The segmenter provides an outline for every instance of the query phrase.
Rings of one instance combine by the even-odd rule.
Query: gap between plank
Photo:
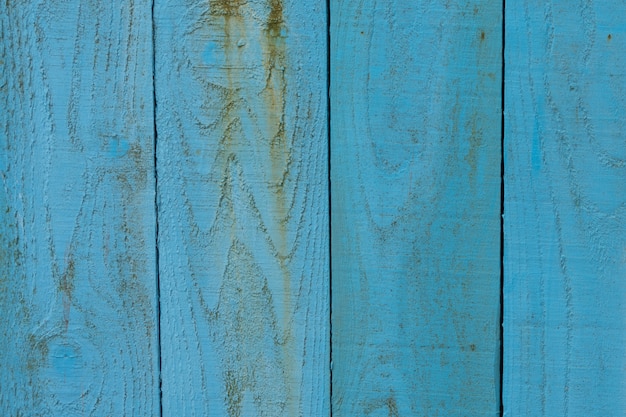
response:
[[[326,41],[327,73],[326,97],[327,101],[327,156],[328,210],[328,246],[329,250],[328,254],[329,264],[329,301],[329,363],[329,415],[332,417],[333,413],[333,356],[332,309],[332,286],[333,282],[332,277],[332,203],[331,194],[332,190],[331,175],[331,89],[330,91],[331,81],[331,21],[330,0],[326,0],[326,16],[327,26]]]
[[[505,151],[504,147],[505,143],[505,41],[506,33],[505,29],[506,25],[506,0],[503,0],[502,7],[502,36],[501,57],[502,61],[501,68],[501,158],[500,174],[501,176],[500,209],[500,326],[499,330],[500,336],[500,384],[499,388],[500,412],[500,416],[504,417],[504,400],[503,396],[504,380],[504,221],[505,199],[505,158]]]
[[[155,17],[154,9],[156,0],[152,0],[151,7],[152,35],[152,72],[153,116],[153,148],[154,180],[155,237],[155,258],[156,280],[156,318],[157,330],[158,376],[159,403],[158,407],[159,413],[159,417],[163,417],[163,401],[162,378],[162,354],[161,331],[161,319],[160,276],[159,230],[158,180],[157,149],[157,141],[158,137],[157,132],[157,119],[156,108],[157,104],[156,91],[156,40]]]

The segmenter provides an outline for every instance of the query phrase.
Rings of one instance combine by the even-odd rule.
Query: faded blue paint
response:
[[[333,395],[330,399],[329,295],[326,70],[326,13],[323,2],[156,0],[156,45],[152,45],[150,1],[92,3],[75,0],[63,2],[0,2],[0,317],[0,379],[0,416],[155,415],[217,415],[328,416],[334,416],[499,415],[499,271],[501,2],[331,1],[333,290]],[[506,416],[626,416],[626,120],[625,3],[524,1],[507,3],[506,35],[504,411]],[[163,356],[157,356],[153,122],[160,133],[158,154]],[[152,77],[157,83],[158,119],[153,121]],[[159,358],[163,364],[163,390],[159,390]],[[156,74],[151,74],[153,46],[156,50]]]
[[[576,2],[564,1],[540,2],[528,1],[506,2],[505,180],[504,323],[504,416],[626,416],[626,197],[626,71],[624,23],[626,2]]]
[[[331,3],[331,148],[333,287],[333,416],[499,415],[499,309],[500,279],[499,275],[500,197],[501,5],[492,2],[474,1],[462,4],[400,1],[376,2],[345,1]]]
[[[541,168],[541,130],[539,126],[539,123],[536,119],[533,127],[532,144],[532,148],[531,153],[532,167],[534,171],[539,171]]]
[[[109,139],[108,150],[109,156],[114,158],[118,158],[122,157],[126,155],[130,147],[130,145],[128,141],[124,139],[114,138]]]
[[[216,52],[217,46],[216,42],[208,42],[202,56],[204,63],[209,64],[214,64],[218,61],[218,57]]]
[[[0,322],[0,416],[159,416],[159,370],[156,284],[152,78],[151,1],[72,2],[9,1],[0,3]]]
[[[156,50],[157,154],[159,181],[159,240],[162,320],[163,416],[328,416],[330,409],[329,344],[328,171],[326,16],[325,2],[268,0],[155,1]]]

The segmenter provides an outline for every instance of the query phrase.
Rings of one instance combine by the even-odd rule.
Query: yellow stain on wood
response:
[[[74,290],[75,282],[75,265],[74,260],[71,256],[67,262],[67,266],[59,281],[59,289],[62,293],[63,309],[63,319],[64,329],[66,333],[69,325],[69,319],[70,311],[72,300],[72,295]]]
[[[288,243],[288,226],[290,215],[285,187],[289,172],[291,149],[286,133],[286,114],[287,82],[285,73],[287,69],[287,56],[286,45],[287,29],[284,18],[282,0],[269,0],[270,11],[267,18],[262,39],[262,44],[266,82],[263,93],[267,115],[268,136],[270,140],[271,181],[275,196],[276,217],[278,229],[278,242],[276,242],[276,249],[282,275],[283,287],[283,320],[282,327],[285,332],[285,343],[283,347],[285,371],[288,377],[294,374],[295,350],[292,329],[292,283],[293,277],[289,268],[290,253],[291,249]],[[296,406],[297,402],[291,383],[287,383],[288,405]],[[297,415],[297,410],[290,410],[290,415]]]
[[[269,407],[286,415],[298,415],[298,390],[293,381],[297,371],[293,325],[292,276],[289,265],[292,249],[289,243],[288,228],[291,207],[286,187],[290,172],[291,143],[286,133],[287,95],[287,61],[286,40],[287,32],[281,0],[269,0],[263,6],[268,13],[261,19],[254,15],[253,5],[244,1],[210,0],[209,18],[213,26],[223,28],[223,33],[214,35],[222,42],[223,61],[220,65],[226,85],[221,89],[220,134],[220,153],[218,165],[223,175],[220,186],[221,197],[226,203],[230,225],[231,254],[228,261],[249,265],[227,265],[221,292],[237,288],[237,317],[228,312],[219,320],[235,320],[232,324],[239,332],[253,325],[262,329],[248,329],[247,334],[235,338],[245,345],[264,339],[257,333],[268,332],[282,353],[280,358],[264,357],[261,362],[278,360],[272,378],[283,399],[279,404],[273,404]],[[256,209],[254,200],[239,201],[234,194],[236,187],[242,187],[248,192],[252,191],[244,183],[255,178],[243,177],[239,164],[255,150],[260,151],[271,166],[261,165],[262,172],[255,173],[258,178],[266,178],[269,193],[274,206],[270,217],[263,219],[270,239],[274,257],[279,267],[283,294],[271,294],[266,282],[276,278],[262,276],[261,270],[248,264],[255,261],[242,243],[241,228],[250,226],[250,219],[239,219],[246,211],[238,208],[238,203]],[[263,383],[262,371],[235,369],[233,361],[241,366],[262,366],[259,361],[251,363],[239,356],[252,354],[245,350],[230,358],[234,352],[226,353],[224,374],[228,415],[239,416],[243,411],[244,391],[251,390],[253,397],[259,397],[266,387],[254,386]],[[248,41],[261,47],[260,62],[249,62],[245,47]],[[258,287],[261,283],[264,290],[261,298],[267,305],[260,305],[255,302],[246,308],[243,304],[251,298],[258,301]],[[275,308],[282,308],[281,327],[276,324]],[[249,324],[242,327],[238,318],[245,312]],[[258,89],[241,87],[254,82],[259,82]],[[256,77],[262,67],[262,80]],[[245,137],[251,130],[256,137]],[[258,276],[246,277],[241,274],[253,274]]]

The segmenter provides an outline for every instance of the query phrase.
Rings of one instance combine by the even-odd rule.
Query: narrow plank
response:
[[[0,318],[0,416],[157,416],[159,411],[155,247],[150,1],[85,2],[76,0],[59,2],[31,1],[7,1],[0,4]]]
[[[331,2],[331,116],[333,384],[332,403],[333,416],[480,416],[495,416],[499,411],[500,215],[501,3],[492,1],[445,2],[441,1],[347,1]]]
[[[329,414],[329,297],[326,66],[326,14],[324,2],[265,0],[236,1],[158,0],[155,5],[156,45],[157,138],[160,272],[163,349],[163,416],[323,416]]]
[[[560,0],[547,2],[527,1],[507,2],[506,13],[505,227],[505,271],[504,398],[505,414],[513,416],[626,416],[626,212],[626,57],[626,2],[571,2]]]

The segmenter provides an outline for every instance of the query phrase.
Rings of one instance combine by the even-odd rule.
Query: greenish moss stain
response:
[[[386,404],[388,409],[388,416],[391,417],[399,417],[399,413],[397,405],[395,398],[391,397],[390,397],[386,400]]]
[[[210,3],[210,11],[212,16],[225,16],[229,17],[236,16],[240,15],[240,7],[246,4],[248,0],[211,0]]]
[[[74,290],[75,270],[75,265],[74,258],[70,257],[67,264],[66,268],[59,281],[58,285],[59,291],[60,291],[67,295],[67,297],[71,299]]]
[[[153,315],[153,307],[148,290],[140,277],[145,276],[147,269],[146,262],[134,256],[133,250],[144,243],[142,222],[137,220],[140,213],[133,212],[124,214],[120,226],[120,234],[124,250],[119,253],[115,268],[119,277],[116,288],[124,310],[130,321],[137,320],[148,339],[152,340],[152,332],[155,325],[155,319]],[[123,200],[128,201],[133,198],[131,193],[125,194]],[[128,207],[136,206],[129,203]]]
[[[227,409],[229,416],[237,417],[241,415],[241,404],[243,395],[242,394],[242,388],[238,377],[232,370],[226,371],[224,376],[226,393]]]
[[[288,146],[285,128],[287,85],[285,74],[287,69],[286,54],[286,28],[283,16],[282,2],[275,0],[270,0],[270,11],[265,26],[262,41],[262,46],[264,53],[264,67],[266,74],[266,82],[262,93],[266,106],[265,110],[269,128],[268,136],[270,140],[271,180],[276,197],[276,204],[280,237],[277,248],[279,257],[283,263],[288,253],[287,242],[287,232],[286,228],[288,221],[287,202],[284,188],[286,178],[289,173],[289,163],[290,147]]]
[[[276,354],[279,347],[283,342],[276,324],[276,318],[270,292],[267,286],[267,281],[254,260],[252,255],[241,242],[235,240],[229,251],[226,275],[219,290],[218,310],[211,317],[210,326],[215,329],[215,334],[223,348],[221,362],[225,393],[225,404],[229,416],[238,417],[242,415],[244,392],[250,392],[257,409],[268,415],[283,415],[285,406],[279,400],[286,384],[280,371],[281,365]],[[266,341],[268,335],[274,340],[274,346],[258,347]]]
[[[366,417],[373,414],[378,415],[380,414],[376,411],[387,409],[388,417],[398,417],[400,416],[396,400],[393,395],[393,391],[389,397],[385,398],[381,398],[373,401],[365,405],[363,410]]]
[[[69,318],[73,292],[74,292],[75,278],[75,268],[74,259],[70,257],[64,272],[59,279],[58,288],[62,293],[63,311],[63,320],[65,331],[67,331],[69,324]]]
[[[47,339],[38,339],[35,335],[31,334],[28,337],[29,356],[26,363],[27,371],[34,372],[43,367],[48,359],[49,351]]]
[[[464,159],[469,165],[470,170],[468,176],[471,188],[476,185],[476,176],[479,166],[478,156],[484,153],[482,149],[485,146],[483,138],[484,134],[483,129],[483,124],[480,114],[475,109],[464,130],[470,132],[469,143],[469,149],[467,154]],[[484,70],[489,67],[486,63],[491,61],[491,53],[486,42],[486,32],[482,28],[479,32],[479,42],[476,48],[477,53],[476,60],[476,66],[479,70],[479,74],[475,88],[477,92],[489,90],[489,83],[495,83],[495,78],[494,74]]]
[[[481,155],[481,148],[483,145],[482,141],[483,131],[477,126],[480,115],[476,113],[474,113],[471,118],[470,134],[469,141],[469,149],[467,154],[465,157],[465,161],[469,164],[470,170],[468,177],[471,186],[474,187],[476,183],[476,174],[478,166],[478,156]]]
[[[14,375],[32,378],[34,374],[45,362],[48,352],[46,342],[38,343],[34,335],[25,336],[22,331],[32,326],[31,306],[28,302],[28,295],[25,287],[26,277],[23,268],[25,263],[20,236],[19,219],[18,211],[11,208],[9,201],[11,197],[10,193],[0,193],[1,204],[0,215],[0,308],[3,317],[10,317],[10,320],[4,320],[0,327],[0,335],[17,347],[16,353],[20,358],[6,356],[6,352],[0,356],[0,363],[8,368],[13,368]],[[37,385],[33,384],[29,401],[34,401],[39,393]],[[0,382],[0,389],[8,389],[8,381]]]

